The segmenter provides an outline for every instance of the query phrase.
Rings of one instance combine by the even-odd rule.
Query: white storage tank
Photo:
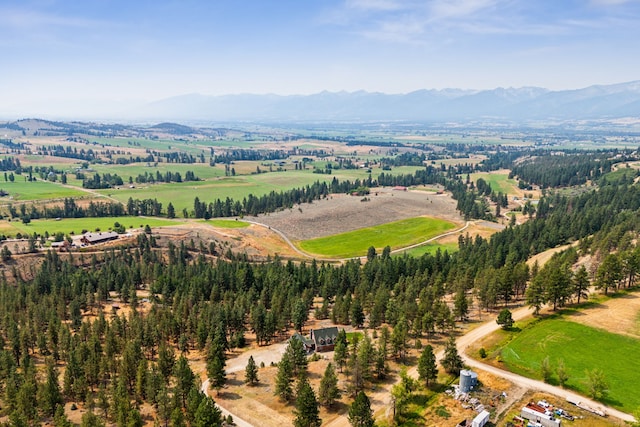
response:
[[[470,370],[461,370],[460,374],[459,387],[461,392],[466,393],[470,392],[477,384],[477,373]]]

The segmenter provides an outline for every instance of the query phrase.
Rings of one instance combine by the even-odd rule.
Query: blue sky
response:
[[[0,0],[0,113],[33,109],[34,113],[53,108],[106,108],[124,103],[145,102],[187,93],[215,95],[241,93],[309,94],[322,91],[359,90],[401,93],[422,89],[455,87],[477,89],[501,87],[541,86],[553,89],[568,89],[640,79],[640,0],[306,0]]]

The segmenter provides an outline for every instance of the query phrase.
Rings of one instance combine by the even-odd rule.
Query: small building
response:
[[[298,340],[302,342],[303,346],[304,349],[306,353],[311,353],[313,350],[315,346],[313,340],[307,338],[297,332],[295,332],[289,340]]]
[[[315,350],[319,352],[328,351],[333,351],[338,335],[338,327],[328,327],[330,328],[316,329],[312,330],[310,336],[311,340],[314,344]]]
[[[113,231],[108,232],[104,232],[93,233],[89,232],[84,234],[81,239],[82,243],[87,245],[91,244],[95,244],[102,243],[113,240],[118,239],[118,233]]]
[[[484,410],[474,418],[472,422],[471,427],[484,427],[487,422],[488,422],[490,417],[490,413],[488,411]]]
[[[403,186],[394,186],[393,189],[395,191],[407,191],[407,187]]]
[[[63,241],[53,242],[51,244],[51,249],[56,249],[60,251],[63,251],[69,248],[70,244],[69,243],[66,239],[61,240]]]
[[[534,403],[530,403],[522,408],[520,415],[523,418],[528,420],[532,422],[538,423],[544,427],[560,427],[561,421],[555,418],[552,412],[548,410],[541,406]]]

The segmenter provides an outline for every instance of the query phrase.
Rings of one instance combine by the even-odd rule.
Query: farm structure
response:
[[[472,422],[471,427],[484,427],[489,420],[490,416],[489,412],[485,410],[484,410],[474,418]]]
[[[87,245],[101,243],[113,240],[118,239],[118,233],[112,231],[108,232],[101,233],[103,232],[93,233],[89,232],[84,234],[81,239],[82,243]]]
[[[538,423],[544,427],[560,427],[561,421],[555,418],[552,412],[541,406],[532,402],[522,408],[520,415],[521,417],[530,421]]]
[[[316,329],[312,330],[310,337],[314,344],[315,350],[319,352],[330,351],[334,349],[335,344],[338,334],[338,327],[328,327],[330,328]]]
[[[70,245],[68,241],[67,240],[63,240],[58,242],[53,242],[51,243],[51,247],[52,249],[56,249],[60,251],[68,250],[68,249]]]
[[[477,377],[478,379],[477,373],[470,370],[461,370],[460,375],[459,384],[460,392],[465,393],[469,393],[477,384]]]

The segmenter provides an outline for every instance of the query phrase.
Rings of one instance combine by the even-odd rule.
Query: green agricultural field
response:
[[[432,254],[432,255],[436,253],[439,248],[443,253],[446,249],[450,254],[454,252],[458,251],[458,243],[451,243],[441,244],[436,242],[432,242],[421,246],[397,253],[395,256],[402,256],[406,254],[415,257],[419,257],[427,253]]]
[[[353,231],[336,235],[313,239],[299,242],[300,248],[307,252],[323,256],[337,258],[346,258],[366,255],[368,248],[373,245],[379,253],[386,245],[394,249],[422,242],[454,228],[455,224],[441,219],[422,217],[417,217]]]
[[[148,225],[151,227],[157,227],[171,225],[175,225],[177,221],[148,217],[122,216],[124,217],[84,218],[72,218],[57,220],[51,219],[33,220],[28,224],[24,224],[18,220],[9,222],[5,221],[0,221],[0,223],[7,228],[0,226],[0,230],[7,230],[7,234],[13,236],[17,233],[26,234],[33,234],[44,235],[46,231],[51,235],[60,232],[67,234],[81,234],[82,230],[93,231],[99,230],[106,231],[113,227],[116,221],[128,228],[139,228]]]
[[[24,181],[24,175],[15,175],[15,182],[10,182],[0,181],[0,188],[10,195],[0,198],[0,203],[9,203],[15,201],[21,201],[40,200],[87,196],[90,194],[84,191],[66,187],[58,183],[54,183],[40,180],[31,182]]]
[[[214,219],[204,220],[198,222],[216,227],[223,228],[244,228],[249,227],[250,223],[243,221],[236,220]]]
[[[519,374],[541,380],[540,366],[543,359],[548,356],[553,371],[560,360],[564,360],[569,378],[566,386],[587,395],[586,372],[595,368],[603,370],[609,386],[609,396],[602,402],[630,413],[640,406],[640,359],[636,356],[640,351],[640,340],[589,327],[573,322],[555,318],[531,323],[515,336],[500,352],[500,358],[506,368]],[[557,385],[557,375],[553,372],[551,382]]]
[[[185,208],[192,211],[194,199],[196,195],[201,201],[212,202],[219,198],[223,200],[228,197],[235,200],[241,200],[250,194],[261,196],[273,191],[280,192],[309,185],[317,181],[323,181],[328,182],[335,177],[341,180],[345,179],[366,178],[367,174],[362,170],[342,170],[332,175],[315,174],[310,169],[303,171],[290,170],[285,172],[273,172],[251,175],[237,175],[233,177],[221,177],[203,181],[161,184],[142,184],[131,190],[127,185],[119,189],[112,189],[98,190],[99,194],[109,195],[125,204],[130,197],[136,199],[156,199],[162,203],[164,208],[171,202],[179,214]]]
[[[92,174],[96,172],[102,174],[107,173],[116,174],[123,178],[123,179],[128,186],[128,179],[131,175],[135,185],[135,179],[138,175],[151,174],[155,176],[157,172],[164,176],[167,172],[176,173],[180,173],[183,179],[187,171],[193,171],[196,176],[202,180],[224,176],[224,165],[217,165],[213,167],[208,164],[199,163],[189,164],[163,163],[158,163],[156,167],[152,163],[150,167],[145,163],[135,163],[126,165],[101,165],[97,164],[91,166],[94,171],[87,174]]]
[[[497,192],[501,192],[507,194],[513,194],[517,193],[518,184],[515,179],[509,179],[507,173],[501,173],[491,172],[489,173],[475,173],[470,175],[471,181],[477,182],[478,178],[482,178],[490,185],[493,190]]]
[[[96,142],[106,146],[119,147],[123,148],[125,152],[129,149],[149,149],[159,151],[178,151],[189,152],[195,155],[201,152],[205,145],[214,144],[209,142],[199,141],[190,141],[160,140],[141,138],[133,138],[119,137],[113,138],[89,136],[88,138],[91,143]],[[90,148],[96,149],[92,146],[88,146]],[[208,152],[204,154],[209,155]]]

